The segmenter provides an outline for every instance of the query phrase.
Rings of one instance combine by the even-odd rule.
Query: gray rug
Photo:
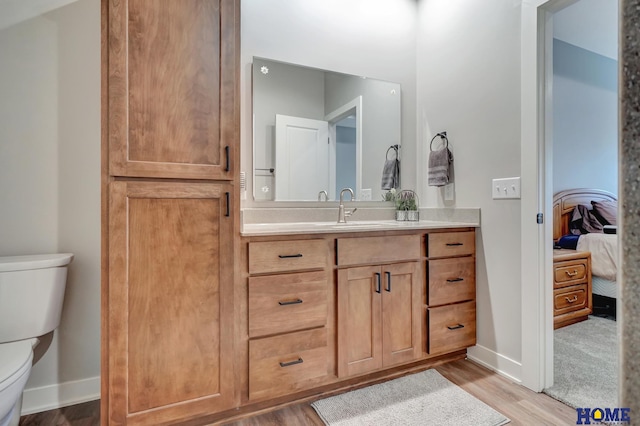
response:
[[[446,379],[435,370],[431,369],[426,371],[317,401],[311,404],[323,421],[329,425],[352,426],[373,425],[388,425],[409,426],[413,425],[464,426],[504,425],[509,422],[507,418]]]
[[[617,387],[618,367],[617,358],[618,354],[617,323],[612,320],[590,316],[588,320],[558,329],[554,331],[554,386],[544,389],[544,393],[574,408],[617,407]]]

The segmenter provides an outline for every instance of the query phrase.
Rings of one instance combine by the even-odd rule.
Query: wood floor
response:
[[[538,426],[549,425],[575,425],[577,416],[575,410],[543,394],[533,392],[502,377],[468,360],[461,360],[435,367],[442,375],[488,405],[511,419],[510,425],[534,425]],[[88,426],[99,425],[99,400],[86,403],[22,417],[20,422],[20,426]],[[305,403],[292,406],[273,412],[227,424],[225,426],[280,426],[284,425],[307,426],[324,425],[309,404]]]

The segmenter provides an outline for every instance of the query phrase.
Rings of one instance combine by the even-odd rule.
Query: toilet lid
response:
[[[0,389],[4,388],[3,383],[15,376],[17,377],[21,376],[24,371],[30,368],[33,355],[31,340],[25,340],[23,341],[19,341],[0,344]]]
[[[65,266],[69,264],[73,259],[74,255],[70,253],[62,253],[60,254],[46,254],[34,255],[12,256],[4,256],[0,257],[0,272],[6,272],[26,270],[50,268]]]

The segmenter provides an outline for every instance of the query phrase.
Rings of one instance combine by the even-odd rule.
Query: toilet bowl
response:
[[[22,393],[29,377],[33,360],[33,349],[38,341],[37,337],[42,336],[54,330],[60,323],[67,273],[67,266],[73,258],[73,254],[53,254],[43,255],[0,257],[0,426],[18,426],[22,402]]]
[[[0,345],[0,415],[5,412],[4,416],[0,416],[0,426],[17,425],[19,421],[21,406],[21,395],[30,373],[32,364],[33,356],[32,344],[28,341],[18,341]]]

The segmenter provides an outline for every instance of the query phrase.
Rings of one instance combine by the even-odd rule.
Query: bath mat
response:
[[[510,420],[451,382],[434,370],[429,370],[320,400],[311,404],[323,421],[330,426],[392,425],[405,426],[417,425],[459,426],[494,426],[503,425],[510,422]]]

